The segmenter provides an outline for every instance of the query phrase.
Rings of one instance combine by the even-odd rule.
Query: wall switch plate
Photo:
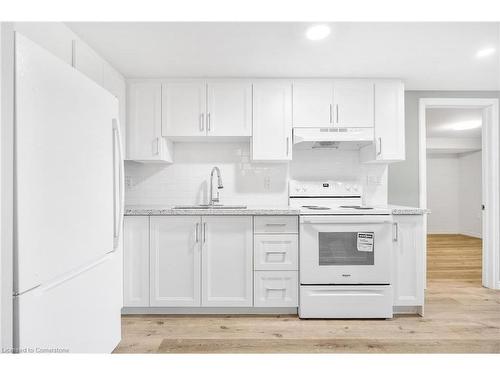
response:
[[[366,177],[366,181],[367,185],[375,186],[382,185],[382,180],[381,176],[369,175],[367,176]]]

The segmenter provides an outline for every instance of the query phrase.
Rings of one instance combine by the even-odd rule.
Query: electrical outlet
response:
[[[265,176],[264,181],[264,187],[265,191],[270,191],[271,180],[270,176]]]
[[[367,176],[366,177],[366,181],[367,185],[376,186],[381,185],[382,183],[382,178],[379,176],[369,175]]]
[[[125,180],[125,185],[126,189],[130,190],[131,188],[132,190],[133,184],[133,180],[131,176],[125,176],[124,182]]]

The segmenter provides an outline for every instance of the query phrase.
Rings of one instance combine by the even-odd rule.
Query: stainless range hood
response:
[[[333,128],[293,128],[293,144],[301,144],[301,148],[324,149],[358,149],[366,145],[373,143],[374,137],[374,132],[373,128]]]

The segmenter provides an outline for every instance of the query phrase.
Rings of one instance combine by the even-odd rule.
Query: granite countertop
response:
[[[198,208],[190,209],[174,209],[173,206],[125,206],[125,216],[145,216],[178,215],[299,215],[299,210],[297,209],[286,206],[276,207],[257,207],[249,206],[244,209],[225,208],[223,209],[207,209],[203,208],[197,209]]]
[[[427,214],[431,212],[429,209],[425,209],[416,207],[412,207],[395,205],[390,205],[388,206],[391,210],[392,215],[420,215]]]

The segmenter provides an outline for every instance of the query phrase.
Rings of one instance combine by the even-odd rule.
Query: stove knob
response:
[[[359,191],[359,188],[356,184],[354,187],[353,185],[353,189],[356,193],[357,192]]]
[[[297,186],[295,189],[296,192],[299,192],[300,190],[299,186],[298,188]]]
[[[348,191],[351,191],[351,186],[349,185],[345,185],[345,189]]]

